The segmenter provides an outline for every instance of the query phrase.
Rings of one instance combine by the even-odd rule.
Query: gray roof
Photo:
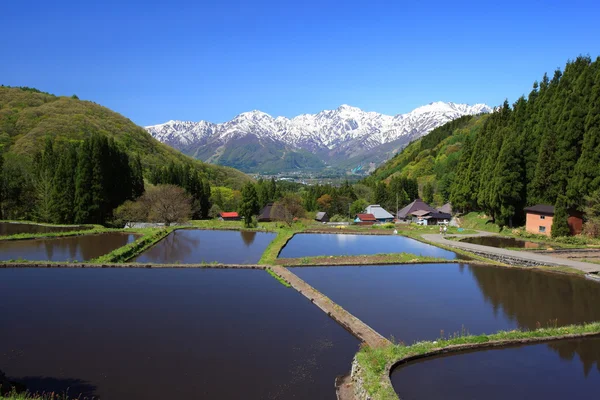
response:
[[[388,212],[379,205],[369,205],[366,209],[366,213],[369,214],[373,214],[376,219],[393,219],[394,217],[393,215]]]
[[[523,210],[527,212],[536,213],[550,215],[554,215],[554,206],[545,204],[538,204],[533,206],[524,208],[526,209]]]
[[[443,213],[452,214],[452,206],[449,202],[445,204],[437,209],[438,211]]]
[[[420,199],[417,199],[399,211],[397,217],[401,219],[406,219],[406,217],[414,211],[423,210],[435,213],[438,211],[427,204]]]
[[[316,215],[315,219],[318,220],[322,220],[327,214],[326,212],[317,212]]]

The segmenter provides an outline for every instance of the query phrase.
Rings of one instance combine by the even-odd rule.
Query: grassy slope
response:
[[[481,128],[488,116],[484,115],[466,119],[456,120],[434,130],[427,135],[411,143],[399,153],[391,159],[377,168],[367,180],[375,182],[382,180],[388,180],[393,176],[402,176],[417,179],[420,183],[430,181],[434,179],[440,180],[444,175],[452,173],[460,157],[462,144],[467,135],[475,135]]]
[[[153,165],[163,165],[171,161],[191,163],[206,174],[211,181],[223,185],[238,188],[250,178],[236,169],[206,164],[188,157],[156,140],[142,128],[136,125],[132,121],[117,113],[90,101],[86,101],[16,88],[0,87],[0,144],[10,151],[20,155],[31,156],[43,146],[45,136],[50,135],[60,142],[80,140],[86,135],[93,133],[100,133],[113,138],[132,154],[139,154],[145,167]]]

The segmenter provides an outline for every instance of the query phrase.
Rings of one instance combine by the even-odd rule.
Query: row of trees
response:
[[[55,143],[52,138],[47,136],[43,150],[35,155],[33,163],[13,155],[5,159],[0,157],[1,180],[0,199],[2,218],[19,219],[33,219],[38,221],[65,224],[84,224],[89,223],[102,224],[111,219],[113,209],[125,201],[140,196],[144,191],[144,184],[140,159],[136,156],[132,159],[112,141],[101,135],[93,135],[80,142],[67,142]]]
[[[556,70],[551,80],[545,74],[540,83],[536,82],[528,98],[521,97],[511,108],[507,101],[487,119],[480,132],[464,141],[460,160],[455,171],[455,177],[450,187],[450,199],[456,208],[464,210],[484,210],[500,225],[520,224],[524,222],[523,207],[538,203],[555,204],[558,212],[562,209],[583,208],[585,196],[600,188],[600,58],[593,62],[589,57],[578,57],[575,61],[569,62],[563,72]]]
[[[167,166],[161,167],[156,167],[150,170],[149,175],[149,181],[155,185],[171,185],[178,186],[184,189],[191,197],[192,218],[197,219],[204,219],[209,217],[211,206],[211,188],[208,180],[201,175],[200,172],[188,164],[178,164],[171,162]]]

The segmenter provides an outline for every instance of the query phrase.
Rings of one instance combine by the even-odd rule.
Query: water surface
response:
[[[91,227],[81,226],[48,226],[26,223],[18,223],[0,222],[0,236],[5,236],[24,233],[30,234],[75,231],[86,230],[91,229]]]
[[[0,260],[19,260],[17,259],[36,261],[88,261],[106,254],[116,249],[134,241],[140,235],[117,233],[115,232],[92,235],[88,235],[54,238],[0,241]]]
[[[400,398],[404,400],[433,399],[586,399],[597,398],[600,385],[600,339],[592,338],[506,348],[462,353],[423,360],[405,365],[394,370],[391,377],[393,385]]]
[[[583,278],[514,268],[506,268],[461,264],[421,264],[413,265],[346,267],[311,267],[291,268],[294,273],[373,328],[385,337],[393,336],[407,345],[419,340],[430,340],[460,332],[477,334],[517,328],[532,329],[541,326],[566,325],[600,320],[600,284]]]
[[[69,383],[76,387],[70,391],[112,400],[149,399],[335,399],[334,378],[347,372],[359,344],[357,340],[296,291],[286,288],[262,270],[219,270],[207,269],[0,269],[0,313],[4,322],[0,331],[0,365],[7,375],[25,381],[34,390],[62,389]]]
[[[490,236],[480,236],[476,237],[472,237],[466,238],[460,241],[474,244],[487,246],[501,248],[520,248],[535,249],[540,248],[540,244],[535,242],[527,241],[508,237]]]
[[[418,255],[450,259],[456,259],[456,253],[449,251],[405,237],[396,235],[364,235],[342,234],[295,234],[279,254],[279,258],[292,258],[322,256],[349,255],[357,255],[406,252]]]
[[[188,264],[217,262],[227,264],[254,264],[258,262],[269,243],[275,238],[276,234],[271,233],[248,231],[202,230],[176,230],[165,238],[133,260],[140,263],[181,263]]]

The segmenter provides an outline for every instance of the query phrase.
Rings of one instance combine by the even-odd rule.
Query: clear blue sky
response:
[[[291,116],[334,108],[344,103],[388,114],[399,114],[435,100],[498,105],[507,97],[511,102],[530,90],[532,82],[581,54],[600,55],[600,1],[423,1],[313,1],[258,0],[241,2],[228,0],[194,1],[30,1],[5,1],[0,12],[0,83],[13,86],[29,86],[60,95],[74,94],[116,110],[141,125],[161,123],[171,119],[225,121],[242,112],[257,108],[275,116]]]

